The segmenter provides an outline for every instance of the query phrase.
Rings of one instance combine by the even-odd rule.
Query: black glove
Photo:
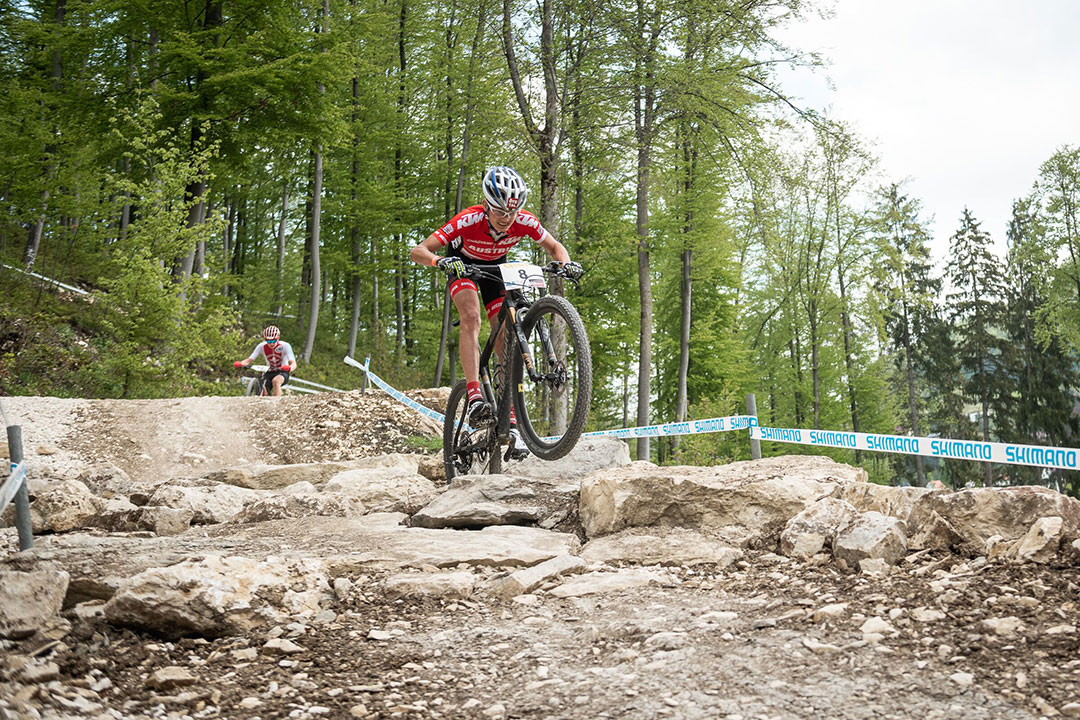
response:
[[[459,257],[441,257],[436,262],[436,267],[444,271],[448,277],[454,277],[458,278],[462,277],[468,272],[465,264]]]
[[[584,271],[582,266],[579,262],[571,261],[563,264],[563,271],[566,276],[572,280],[576,281],[580,279]]]

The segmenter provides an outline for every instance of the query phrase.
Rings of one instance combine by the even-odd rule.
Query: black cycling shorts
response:
[[[501,280],[485,278],[448,278],[448,287],[451,297],[461,290],[468,288],[478,292],[482,299],[489,319],[495,316],[501,308],[503,299],[505,295],[505,289]],[[506,262],[505,256],[496,260],[478,260],[465,256],[458,250],[452,249],[446,256],[461,258],[467,265],[497,266]],[[498,273],[497,269],[492,271]]]
[[[278,375],[283,376],[283,386],[289,382],[290,376],[290,372],[282,369],[276,370],[267,370],[264,374],[264,380],[267,391],[271,391],[273,387],[273,379]]]

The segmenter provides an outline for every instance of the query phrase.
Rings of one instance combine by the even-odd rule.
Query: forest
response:
[[[372,369],[398,388],[453,384],[460,372],[442,275],[408,262],[408,251],[459,210],[480,201],[480,176],[488,165],[513,165],[530,183],[529,209],[586,269],[580,288],[565,291],[585,319],[593,349],[594,395],[588,430],[740,414],[753,391],[762,425],[1080,447],[1080,148],[1060,145],[1013,204],[1004,257],[968,209],[956,208],[946,263],[931,262],[929,218],[903,181],[881,177],[871,146],[842,119],[804,105],[783,88],[781,69],[795,65],[828,70],[816,55],[785,46],[778,30],[823,9],[809,0],[292,0],[0,0],[0,394],[135,398],[240,392],[230,361],[248,355],[265,324],[276,323],[301,356],[298,376],[352,389],[361,378],[341,357],[372,358]],[[921,485],[935,478],[953,487],[1036,483],[1078,493],[1077,472],[829,449],[836,459],[866,467],[874,481]],[[750,457],[744,435],[725,434],[634,440],[635,457],[662,463],[709,464]],[[91,291],[89,296],[56,293],[28,271]],[[765,443],[765,454],[809,452],[800,446]]]

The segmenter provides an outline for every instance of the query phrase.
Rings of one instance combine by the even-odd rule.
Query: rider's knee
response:
[[[474,335],[478,335],[480,330],[481,323],[481,319],[479,311],[474,312],[465,312],[459,314],[460,322],[460,331],[465,334]]]

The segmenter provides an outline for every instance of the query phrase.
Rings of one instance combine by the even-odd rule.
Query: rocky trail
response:
[[[1080,716],[1080,502],[1041,488],[972,489],[957,493],[870,485],[862,471],[819,457],[783,457],[710,468],[656,466],[630,460],[624,442],[588,439],[563,461],[510,463],[504,475],[445,480],[435,448],[440,429],[383,395],[353,392],[277,399],[219,398],[124,402],[5,397],[5,410],[22,425],[30,473],[36,548],[20,554],[9,508],[0,531],[0,718],[717,718],[738,719],[1025,718]],[[437,408],[445,393],[423,391],[413,396]]]

